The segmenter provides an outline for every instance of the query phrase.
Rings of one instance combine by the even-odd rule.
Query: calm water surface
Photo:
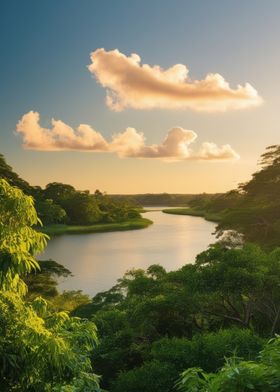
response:
[[[207,248],[209,244],[214,242],[215,238],[212,233],[215,229],[215,224],[198,217],[185,216],[165,214],[160,211],[150,211],[143,215],[155,223],[146,229],[121,232],[98,233],[77,235],[65,235],[56,237],[49,241],[48,245],[40,259],[52,259],[62,264],[72,271],[74,276],[60,282],[60,290],[80,289],[90,295],[111,288],[126,271],[133,268],[140,268],[145,269],[156,263],[160,264],[168,271],[177,269],[187,263],[192,263],[196,255]]]

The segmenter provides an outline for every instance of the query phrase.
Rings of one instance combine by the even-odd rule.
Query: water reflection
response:
[[[124,232],[101,233],[77,235],[64,235],[51,240],[41,258],[46,259],[51,258],[64,265],[71,270],[74,276],[61,282],[59,287],[63,290],[81,289],[86,293],[92,295],[108,289],[114,285],[118,279],[128,270],[132,268],[148,268],[151,264],[160,263],[167,271],[179,269],[184,264],[193,262],[197,254],[206,249],[208,245],[214,241],[213,233],[215,228],[215,224],[196,217],[164,214],[160,211],[152,211],[145,214],[146,217],[154,221],[153,225],[145,229]]]

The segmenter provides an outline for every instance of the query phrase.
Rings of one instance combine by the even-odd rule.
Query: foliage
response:
[[[163,213],[179,215],[186,215],[193,216],[202,217],[206,220],[214,222],[219,222],[222,218],[221,214],[217,212],[208,212],[208,211],[195,208],[193,208],[187,207],[189,208],[173,208],[163,209],[162,211]]]
[[[41,222],[37,217],[32,197],[25,195],[20,189],[10,186],[3,178],[0,182],[0,289],[5,290],[18,290],[23,293],[26,287],[21,277],[39,267],[37,262],[34,256],[42,251],[48,238],[45,234],[39,233],[31,227]]]
[[[280,249],[270,252],[266,252],[256,245],[248,244],[242,246],[219,243],[198,255],[195,264],[186,265],[178,271],[167,272],[159,265],[151,266],[147,271],[133,270],[125,274],[115,287],[106,292],[97,294],[90,304],[86,304],[75,310],[75,314],[90,318],[97,324],[100,335],[100,344],[92,358],[98,372],[104,375],[104,387],[113,391],[122,389],[126,381],[129,385],[128,391],[133,390],[132,383],[139,383],[143,389],[148,388],[140,378],[142,374],[163,364],[170,368],[168,386],[172,384],[184,368],[196,366],[206,371],[215,371],[223,365],[225,356],[231,356],[234,352],[246,359],[255,359],[257,351],[261,348],[262,340],[259,335],[266,337],[280,331]],[[158,389],[162,387],[159,382]]]
[[[214,195],[212,198],[207,195],[199,195],[190,200],[188,204],[191,209],[185,213],[212,218],[211,216],[218,217],[219,224],[217,228],[217,232],[220,236],[225,230],[231,229],[244,234],[245,240],[258,243],[264,248],[271,249],[280,245],[280,204],[279,200],[280,194],[280,145],[268,146],[260,161],[261,169],[252,175],[252,179],[244,184],[240,184],[239,188],[222,195]]]
[[[88,190],[82,191],[76,190],[72,185],[55,182],[46,185],[45,190],[37,186],[32,186],[18,176],[5,161],[4,157],[0,154],[0,179],[6,179],[11,185],[15,185],[27,194],[33,196],[38,214],[44,225],[49,225],[65,223],[69,225],[87,225],[128,222],[132,220],[137,220],[141,218],[138,205],[132,198],[113,198],[97,190],[93,195]]]
[[[27,194],[31,194],[31,188],[29,184],[24,180],[19,177],[17,173],[15,173],[11,167],[6,163],[4,156],[0,153],[0,179],[4,179],[10,183],[10,185],[15,186],[21,189]]]
[[[37,297],[37,296],[41,296],[49,300],[59,294],[57,288],[58,283],[56,278],[66,277],[70,277],[71,273],[68,269],[53,260],[38,261],[40,268],[41,269],[33,271],[25,277],[25,282],[28,287],[28,294],[27,292],[28,299],[33,299]]]
[[[195,284],[195,290],[198,290],[202,304],[201,311],[222,321],[226,324],[233,322],[246,327],[250,327],[273,334],[279,328],[280,296],[280,250],[276,249],[269,253],[262,251],[258,246],[252,245],[246,245],[241,248],[230,249],[218,244],[199,254],[196,261]]]
[[[155,194],[148,193],[146,194],[124,195],[114,195],[112,196],[114,200],[130,202],[134,204],[136,203],[140,206],[157,206],[155,207],[162,206],[188,206],[189,202],[195,195],[191,194],[171,194],[165,193]],[[212,195],[206,195],[210,197]]]
[[[225,234],[219,242],[197,256],[195,264],[188,264],[177,271],[168,272],[158,265],[153,265],[146,270],[134,270],[127,272],[112,289],[96,295],[92,300],[79,291],[66,292],[58,294],[56,277],[69,275],[70,271],[52,261],[41,262],[41,271],[36,271],[37,263],[33,255],[44,246],[46,237],[38,237],[31,226],[39,223],[32,199],[2,181],[0,211],[0,246],[2,290],[0,294],[0,357],[3,361],[1,390],[84,392],[98,390],[98,378],[92,373],[91,362],[94,363],[95,371],[103,376],[102,384],[112,392],[131,392],[135,391],[172,392],[180,373],[185,369],[177,387],[191,392],[276,391],[280,389],[280,344],[279,337],[269,342],[258,356],[266,338],[280,332],[280,248],[271,249],[279,243],[280,225],[279,204],[280,146],[271,146],[262,157],[262,167],[247,184],[242,184],[238,190],[216,195],[199,195],[191,198],[184,195],[144,195],[142,200],[155,202],[160,200],[175,205],[179,200],[190,209],[183,209],[179,212],[219,219],[218,234]],[[29,193],[35,197],[40,216],[45,222],[52,223],[55,219],[87,226],[54,225],[48,228],[62,233],[69,227],[71,232],[95,229],[98,225],[108,231],[112,226],[127,227],[138,221],[139,213],[131,199],[116,195],[111,197],[97,190],[93,196],[87,191],[78,191],[70,185],[52,182],[44,189],[30,186]],[[22,278],[30,289],[25,301],[15,292],[22,285]],[[245,239],[259,242],[263,247],[243,242],[242,236],[234,236],[235,230],[244,234]],[[100,344],[96,346],[95,323],[99,330]],[[37,298],[43,295],[49,302]]]
[[[41,297],[36,297],[30,302],[24,301],[22,295],[27,291],[23,278],[28,282],[27,274],[34,272],[40,266],[33,255],[42,251],[46,243],[47,236],[34,230],[31,226],[40,222],[37,216],[32,197],[24,195],[22,191],[17,188],[10,186],[6,180],[0,179],[0,275],[1,279],[0,296],[0,366],[1,370],[0,391],[47,392],[53,391],[88,392],[99,391],[98,377],[93,373],[90,356],[97,343],[96,328],[92,322],[69,316],[67,312],[54,312],[49,308],[46,300]],[[59,265],[49,262],[47,269],[54,271],[58,274],[68,274],[68,270]],[[51,289],[55,289],[51,277],[45,274],[45,280]],[[50,291],[44,284],[42,290],[47,290],[49,295]],[[38,290],[35,284],[32,289]]]
[[[121,200],[117,201],[97,190],[93,195],[88,192],[90,191],[77,191],[73,186],[55,182],[47,185],[44,191],[42,191],[43,203],[46,203],[47,200],[51,200],[64,211],[66,212],[66,216],[61,216],[57,219],[58,214],[55,221],[55,217],[50,216],[50,213],[47,214],[48,221],[45,223],[55,223],[64,221],[71,225],[87,225],[113,223],[119,223],[140,218],[140,215],[133,203]]]
[[[130,370],[121,372],[112,386],[112,391],[137,391],[137,386],[141,391],[166,392],[170,392],[174,390],[174,384],[178,378],[179,374],[186,368],[196,366],[200,367],[208,371],[215,371],[221,367],[224,363],[224,357],[234,353],[245,358],[254,358],[262,346],[262,340],[248,330],[240,330],[236,328],[203,335],[196,335],[193,339],[177,338],[163,338],[153,343],[150,352],[142,365]]]
[[[183,372],[179,383],[177,384],[180,391],[193,392],[248,392],[252,391],[259,392],[268,392],[279,391],[280,387],[280,337],[269,341],[261,352],[259,360],[255,361],[244,361],[234,357],[227,360],[225,366],[216,373],[208,374],[204,372],[201,368],[190,368]]]
[[[81,290],[70,290],[66,291],[63,291],[62,293],[55,296],[50,300],[50,306],[56,311],[68,311],[71,315],[73,311],[78,307],[90,303],[90,299],[88,295],[83,293]]]
[[[76,318],[70,318],[66,312],[57,313],[49,312],[46,301],[40,298],[35,299],[31,304],[25,303],[18,294],[1,291],[0,296],[0,348],[1,376],[0,387],[1,391],[46,391],[63,390],[67,385],[67,390],[84,392],[83,387],[77,388],[78,383],[82,385],[91,381],[89,391],[98,391],[98,379],[91,371],[91,364],[89,356],[97,342],[95,325],[89,321],[83,322]]]
[[[138,218],[122,222],[108,223],[100,223],[92,225],[81,225],[83,226],[57,224],[45,226],[40,228],[39,230],[51,236],[55,235],[70,234],[76,234],[97,233],[101,232],[122,231],[131,230],[142,229],[147,227],[153,223],[151,220],[144,218]]]
[[[140,392],[138,391],[145,392],[163,392],[161,391],[167,392],[171,391],[173,386],[173,380],[176,379],[177,373],[175,367],[171,364],[162,363],[157,361],[152,361],[146,363],[142,366],[133,370],[120,374],[116,383],[112,387],[114,392]]]
[[[191,339],[173,337],[172,339],[163,338],[153,343],[151,350],[151,357],[157,360],[175,365],[178,370],[195,366],[200,367],[209,372],[213,372],[220,368],[224,363],[224,358],[235,354],[240,357],[250,359],[254,359],[259,351],[262,347],[265,339],[261,338],[252,331],[248,329],[240,329],[236,327],[228,329],[222,329],[216,332],[208,332],[201,334],[197,334]]]
[[[66,220],[67,216],[66,212],[62,207],[57,204],[56,205],[52,199],[46,199],[44,200],[40,200],[36,202],[36,208],[38,212],[38,214],[41,220],[47,225],[53,223],[58,223],[63,222]]]

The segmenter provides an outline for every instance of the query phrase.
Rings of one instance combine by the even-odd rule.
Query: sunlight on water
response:
[[[74,276],[66,279],[60,283],[60,290],[74,290],[81,289],[86,293],[92,295],[111,288],[122,275],[128,270],[134,268],[146,269],[152,264],[159,263],[168,271],[175,270],[187,263],[193,263],[196,255],[207,248],[209,244],[215,241],[213,233],[215,229],[215,224],[196,217],[165,214],[160,211],[150,211],[143,216],[153,220],[154,224],[146,229],[122,232],[102,233],[75,235],[66,235],[54,238],[49,243],[41,259],[52,259],[64,265],[71,270]]]

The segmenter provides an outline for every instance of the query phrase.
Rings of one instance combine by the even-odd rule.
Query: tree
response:
[[[275,203],[280,195],[280,145],[268,146],[265,153],[261,155],[260,163],[262,169],[253,174],[252,178],[249,182],[240,185],[240,188],[245,194],[248,198],[256,198],[260,201],[262,200],[267,203]]]
[[[95,197],[89,194],[89,191],[77,191],[73,186],[66,184],[58,183],[54,182],[47,185],[44,191],[45,197],[54,201],[54,203],[60,206],[67,213],[68,223],[73,224],[77,224],[86,225],[93,224],[98,222],[102,220],[102,215]],[[65,219],[65,216],[61,217],[63,219]]]
[[[245,245],[241,248],[230,249],[219,244],[211,247],[206,251],[197,256],[195,273],[193,275],[193,289],[197,292],[200,297],[201,311],[207,316],[212,316],[223,323],[222,325],[238,324],[243,327],[251,327],[267,334],[279,331],[280,323],[280,250],[278,249],[268,253],[263,251],[260,247],[250,244]]]
[[[112,384],[111,392],[134,391],[173,392],[175,383],[178,379],[181,372],[185,369],[196,366],[201,368],[205,371],[216,371],[222,367],[225,361],[224,357],[234,354],[241,356],[245,359],[251,359],[256,357],[263,346],[263,341],[249,330],[241,330],[236,328],[203,335],[197,335],[191,340],[184,338],[164,338],[157,341],[152,344],[151,352],[147,357],[148,359],[140,366],[130,370],[121,372]]]
[[[64,201],[63,204],[71,223],[74,224],[88,225],[100,222],[102,219],[102,215],[100,210],[94,197],[87,193],[81,192],[76,192],[74,196]]]
[[[71,198],[75,195],[76,191],[74,187],[70,185],[56,182],[54,182],[46,185],[46,187],[44,191],[45,198],[47,199],[51,199],[55,202],[59,204],[65,200]]]
[[[96,328],[92,322],[70,317],[67,312],[54,312],[49,309],[47,301],[38,296],[31,302],[24,301],[22,294],[26,293],[26,285],[23,280],[27,274],[39,267],[34,255],[42,251],[46,243],[47,237],[31,228],[40,222],[37,216],[33,200],[30,196],[24,195],[22,191],[9,185],[3,178],[0,182],[0,367],[1,371],[0,390],[4,392],[16,391],[21,392],[99,392],[98,377],[93,373],[90,357],[97,343]]]
[[[40,223],[34,205],[32,197],[25,195],[20,189],[10,186],[7,181],[2,179],[0,182],[0,289],[11,290],[15,290],[24,293],[26,286],[21,278],[28,273],[39,267],[38,263],[35,258],[35,255],[43,251],[48,237],[44,234],[38,232],[31,227]]]
[[[38,215],[42,221],[45,225],[56,223],[60,223],[65,221],[67,217],[67,215],[65,211],[62,207],[57,204],[54,203],[52,199],[48,199],[44,200],[40,200],[36,202],[36,208],[38,212]]]
[[[280,226],[279,222],[280,218],[280,145],[268,146],[266,152],[261,155],[260,163],[261,169],[252,175],[252,179],[246,183],[240,184],[235,203],[229,206],[223,212],[221,221],[218,226],[217,232],[220,233],[228,229],[233,229],[244,234],[247,241],[260,243],[265,248],[273,249],[273,247],[280,245]],[[209,208],[214,209],[216,203],[210,202]]]
[[[190,368],[183,372],[180,380],[177,384],[178,390],[185,392],[252,392],[275,392],[280,390],[280,370],[279,366],[280,362],[280,338],[279,337],[268,342],[260,354],[258,361],[245,361],[235,357],[229,358],[223,368],[216,373],[206,373],[200,368]]]
[[[11,185],[16,186],[24,191],[25,193],[30,194],[32,193],[32,187],[26,181],[19,177],[19,175],[13,171],[12,167],[7,164],[3,155],[1,153],[0,156],[0,179],[4,179],[10,183]]]
[[[27,275],[24,280],[28,287],[28,291],[27,295],[28,299],[33,299],[39,296],[41,296],[49,300],[59,295],[57,278],[65,277],[64,278],[71,276],[71,271],[66,268],[62,265],[58,263],[53,260],[46,260],[42,261],[39,261],[40,270],[36,270]]]
[[[94,392],[99,391],[98,378],[93,374],[89,355],[96,346],[97,341],[95,324],[88,322],[83,322],[79,319],[70,317],[64,312],[50,312],[46,301],[41,298],[37,298],[31,304],[25,303],[18,294],[7,291],[0,291],[0,366],[1,370],[0,385],[0,391],[5,392],[15,391],[22,392],[62,392]]]

